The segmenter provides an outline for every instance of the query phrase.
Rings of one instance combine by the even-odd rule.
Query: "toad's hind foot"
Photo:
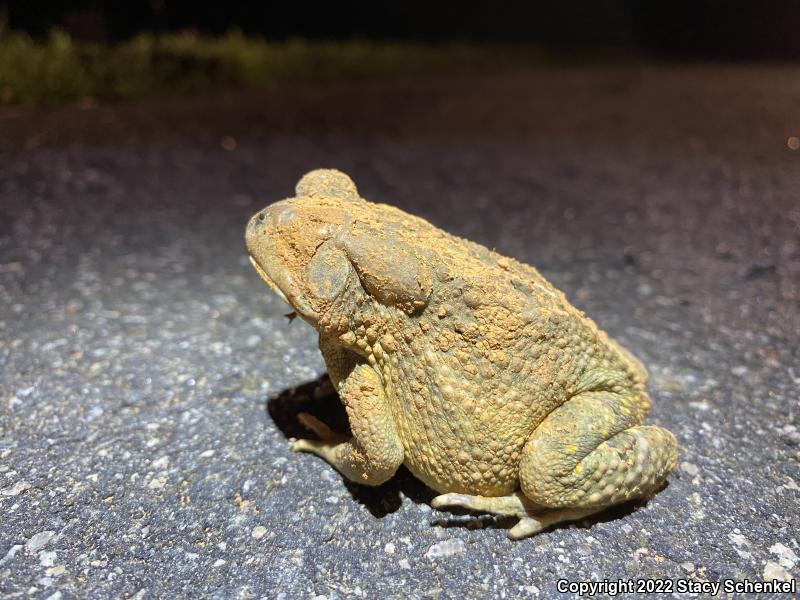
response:
[[[514,516],[523,517],[536,508],[520,491],[508,496],[492,497],[454,493],[449,493],[437,496],[431,502],[432,508],[437,509],[461,508],[477,512],[484,512],[502,516]]]
[[[519,540],[530,536],[540,532],[554,525],[567,522],[579,520],[596,513],[603,509],[593,508],[588,508],[578,509],[572,508],[570,509],[560,509],[548,510],[537,515],[533,516],[523,516],[517,524],[508,531],[508,537],[513,540]]]
[[[517,540],[533,535],[559,523],[579,520],[603,509],[597,508],[584,508],[550,509],[534,504],[519,491],[511,495],[500,497],[490,497],[451,493],[438,496],[432,500],[431,506],[436,509],[462,508],[473,511],[489,513],[494,515],[519,517],[520,521],[508,531],[508,537]]]

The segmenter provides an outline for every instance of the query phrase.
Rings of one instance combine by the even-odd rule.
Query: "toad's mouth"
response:
[[[274,281],[258,263],[252,255],[249,256],[250,261],[256,271],[269,288],[274,292],[287,304],[291,306],[291,304],[287,298]]]

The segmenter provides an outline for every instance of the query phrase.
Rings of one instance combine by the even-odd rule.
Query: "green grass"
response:
[[[126,42],[110,45],[74,41],[63,31],[55,30],[44,40],[35,40],[25,35],[12,32],[0,36],[0,104],[18,104],[30,106],[56,106],[86,97],[104,100],[115,100],[173,93],[187,93],[220,88],[259,89],[281,82],[333,82],[447,71],[482,71],[542,61],[543,52],[532,46],[450,44],[434,45],[357,41],[340,42],[298,41],[273,42],[247,37],[236,31],[220,37],[206,37],[185,33],[158,36],[142,34]]]

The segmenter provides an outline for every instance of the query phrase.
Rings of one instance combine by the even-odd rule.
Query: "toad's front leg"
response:
[[[294,450],[314,453],[327,461],[349,480],[364,485],[380,485],[392,477],[403,461],[404,454],[402,445],[386,400],[381,379],[371,366],[359,363],[347,373],[330,373],[346,410],[353,436],[349,439],[333,432],[325,425],[311,415],[300,414],[302,423],[319,436],[321,440],[298,439],[291,445]]]

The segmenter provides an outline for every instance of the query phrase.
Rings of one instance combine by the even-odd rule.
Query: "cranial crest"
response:
[[[425,307],[432,290],[432,282],[427,269],[422,263],[411,246],[399,239],[388,239],[381,232],[362,224],[357,224],[341,236],[341,242],[366,291],[379,302],[387,306],[394,306],[409,313]]]

